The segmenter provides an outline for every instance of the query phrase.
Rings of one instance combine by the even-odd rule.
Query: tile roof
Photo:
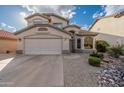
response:
[[[82,30],[76,35],[81,36],[95,36],[99,34],[95,32],[93,32],[87,31],[83,30]]]
[[[35,13],[35,14],[30,15],[25,18],[26,19],[28,19],[35,16],[40,16],[49,20],[50,20],[50,18],[46,16],[39,13]]]
[[[63,16],[53,13],[43,13],[41,14],[49,17],[51,16],[55,16],[59,18],[69,22],[69,20],[68,19],[63,17]]]
[[[9,39],[16,40],[17,39],[15,35],[13,33],[2,30],[0,30],[0,39]]]
[[[80,26],[76,25],[67,25],[67,26],[62,29],[64,29],[70,27],[75,27],[79,29],[82,28]]]

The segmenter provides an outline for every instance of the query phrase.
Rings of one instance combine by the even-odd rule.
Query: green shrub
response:
[[[107,51],[107,47],[109,47],[109,45],[106,41],[102,40],[97,40],[96,43],[96,48],[98,52],[106,52]]]
[[[88,61],[90,65],[99,67],[100,65],[100,60],[101,62],[100,58],[96,57],[94,57],[90,56],[88,60]]]
[[[120,55],[124,55],[124,45],[121,45],[120,48],[121,48],[121,52]]]
[[[89,55],[93,57],[99,57],[97,58],[103,59],[104,57],[105,56],[101,53],[95,52],[97,53],[93,52],[93,53]]]
[[[113,47],[109,49],[108,53],[112,56],[116,58],[117,58],[121,55],[124,55],[124,46],[115,46],[117,47]]]

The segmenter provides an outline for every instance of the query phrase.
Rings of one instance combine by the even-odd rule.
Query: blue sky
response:
[[[81,26],[83,30],[84,29],[88,29],[89,25],[90,27],[91,25],[95,19],[103,16],[107,16],[112,14],[117,13],[121,11],[124,11],[124,6],[120,5],[122,6],[117,5],[115,6],[110,5],[112,6],[90,5],[73,5],[63,6],[59,5],[55,6],[44,5],[40,6],[29,6],[13,5],[1,5],[0,8],[0,29],[4,29],[9,31],[12,32],[16,31],[25,27],[26,25],[26,23],[24,19],[27,16],[36,12],[51,12],[56,13],[69,19],[70,20],[70,24],[76,24]]]

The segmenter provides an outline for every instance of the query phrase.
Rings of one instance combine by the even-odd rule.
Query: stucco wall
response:
[[[54,16],[51,16],[51,24],[56,23],[62,23],[64,28],[66,25],[67,27],[67,21],[64,20]]]
[[[64,39],[63,40],[63,50],[70,50],[69,44],[69,40],[70,39],[66,38]]]
[[[124,16],[117,18],[112,17],[104,18],[96,22],[96,24],[92,27],[91,31],[101,33],[95,38],[98,39],[103,39],[107,41],[112,45],[118,43],[116,42],[123,43],[124,45],[124,40],[123,42],[124,38]]]
[[[3,39],[0,39],[0,53],[7,53],[5,52],[10,51],[10,53],[15,53],[17,46],[17,41],[15,40],[9,40],[5,39],[7,40]]]
[[[68,32],[72,30],[73,32],[74,30],[76,34],[77,33],[81,30],[79,28],[75,27],[68,27],[63,30],[69,31]]]
[[[21,38],[21,42],[20,43],[18,39],[17,46],[17,50],[23,50],[24,46],[23,44],[24,42],[24,38],[23,40],[24,36],[27,36],[37,34],[47,34],[45,35],[49,34],[47,35],[51,34],[55,35],[60,36],[64,39],[62,39],[63,44],[62,48],[64,48],[61,50],[69,50],[69,40],[71,37],[67,34],[62,32],[50,27],[47,27],[48,31],[44,31],[43,33],[42,31],[40,32],[36,30],[40,27],[37,27],[33,28],[24,32],[17,35],[18,38]]]
[[[124,44],[124,37],[112,35],[100,33],[96,36],[96,40],[104,40],[108,42],[111,46],[118,44]]]

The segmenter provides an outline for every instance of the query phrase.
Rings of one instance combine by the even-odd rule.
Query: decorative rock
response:
[[[123,63],[124,61],[124,56],[119,56],[119,58],[120,58]]]
[[[122,83],[121,81],[119,85],[122,87],[124,86],[124,80]]]
[[[102,61],[108,63],[109,63],[109,60],[104,58]]]
[[[114,58],[111,58],[107,59],[109,58],[104,58],[103,62],[104,60],[104,63],[102,65],[103,69],[101,71],[97,72],[98,80],[98,85],[101,87],[119,87],[120,85],[120,87],[124,86],[124,64],[122,64],[122,61]]]
[[[110,79],[108,80],[112,83],[110,84],[115,84],[115,83],[113,79]]]

